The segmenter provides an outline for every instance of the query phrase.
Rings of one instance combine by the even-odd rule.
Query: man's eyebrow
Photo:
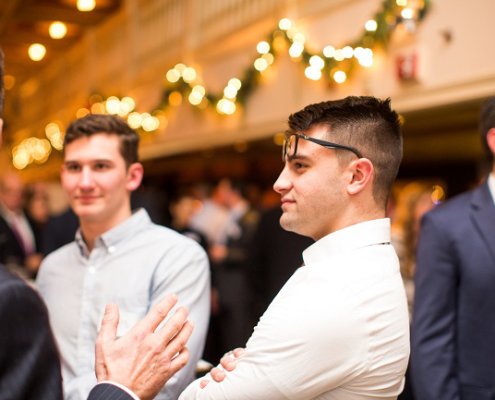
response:
[[[311,158],[303,154],[300,154],[296,153],[295,155],[287,157],[289,162],[294,161],[307,161]]]

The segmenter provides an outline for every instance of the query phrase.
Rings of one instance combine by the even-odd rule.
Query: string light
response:
[[[67,33],[67,27],[64,23],[59,21],[55,21],[50,24],[49,29],[49,34],[52,39],[61,39],[65,37]]]
[[[365,24],[365,30],[369,32],[374,32],[376,31],[378,26],[376,21],[372,19],[369,19]]]
[[[345,82],[347,78],[347,76],[345,72],[341,70],[337,70],[333,75],[333,79],[338,83],[341,84]]]
[[[77,0],[77,2],[76,6],[79,11],[83,12],[87,12],[92,11],[95,7],[96,5],[95,0]]]
[[[405,19],[412,19],[414,15],[414,13],[413,9],[409,8],[404,8],[401,12],[401,16]]]
[[[257,43],[256,50],[258,54],[251,67],[261,73],[274,63],[276,53],[288,50],[290,57],[300,62],[309,62],[304,71],[306,78],[316,81],[324,77],[342,85],[346,81],[355,61],[363,67],[371,67],[373,63],[373,49],[359,46],[355,48],[349,45],[339,48],[329,45],[323,48],[321,54],[312,54],[305,49],[306,36],[294,26],[290,19],[282,18],[270,36],[272,41],[261,41]],[[165,106],[177,107],[182,104],[183,96],[187,96],[189,103],[202,109],[214,104],[218,113],[226,115],[234,114],[238,107],[236,101],[243,83],[237,78],[231,78],[223,89],[222,98],[211,94],[207,96],[205,87],[195,83],[198,79],[198,73],[194,68],[178,62],[174,67],[168,70],[165,76],[168,87],[164,94]],[[387,3],[382,10],[364,24],[364,34],[353,43],[362,43],[367,45],[386,44],[391,35],[377,36],[373,32],[385,30],[390,33],[399,23],[408,29],[426,16],[431,0],[410,3],[406,0],[383,0]],[[153,114],[134,112],[135,102],[131,97],[120,98],[111,96],[105,100],[100,95],[92,95],[89,100],[90,106],[78,109],[76,115],[79,118],[90,113],[110,113],[126,117],[129,125],[134,129],[140,129],[150,132],[167,126],[168,120],[163,112],[154,110]],[[62,149],[63,135],[57,123],[50,123],[44,128],[48,139],[39,139],[23,142],[14,148],[13,157],[15,168],[24,168],[32,162],[42,162],[49,155],[51,148]],[[244,101],[250,92],[256,87],[255,74],[248,70],[243,75],[252,82],[244,82],[245,88],[240,99]],[[68,28],[62,23],[55,21],[50,25],[49,32],[52,38],[64,37]],[[46,55],[46,48],[40,44],[33,44],[28,51],[31,59],[39,61]],[[95,0],[78,0],[78,7],[95,8]],[[325,67],[332,71],[322,74]],[[175,85],[182,79],[185,85]],[[346,59],[344,64],[338,64]]]
[[[45,57],[46,53],[46,47],[43,45],[38,43],[34,43],[29,46],[28,53],[29,56],[32,61],[40,61]]]
[[[286,18],[282,18],[279,22],[279,24],[278,25],[280,30],[285,31],[289,30],[292,26],[292,23],[290,19]]]
[[[261,54],[266,54],[270,51],[270,47],[269,43],[265,41],[262,41],[258,43],[256,48],[258,53]]]

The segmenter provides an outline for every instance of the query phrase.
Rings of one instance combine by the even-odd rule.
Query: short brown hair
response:
[[[103,133],[110,134],[114,134],[118,136],[120,143],[120,152],[125,161],[127,166],[132,164],[138,162],[138,154],[139,136],[123,119],[115,115],[93,114],[88,115],[74,121],[68,126],[64,140],[64,147],[68,144],[83,137],[89,137],[95,134]]]
[[[373,163],[375,170],[375,178],[373,188],[373,196],[376,202],[385,205],[393,183],[397,175],[403,152],[403,143],[401,129],[398,114],[390,108],[390,99],[383,100],[367,96],[350,96],[340,100],[323,102],[309,105],[302,110],[290,116],[288,121],[290,132],[304,132],[315,126],[321,125],[327,128],[327,134],[330,140],[336,143],[356,148],[365,157]],[[350,155],[346,152],[337,152],[340,161],[344,162]]]

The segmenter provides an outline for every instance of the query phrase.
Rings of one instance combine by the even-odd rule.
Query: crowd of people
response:
[[[18,174],[7,172],[0,177],[0,265],[0,285],[21,284],[10,272],[32,282],[43,301],[30,289],[22,296],[31,298],[30,318],[44,328],[29,333],[26,359],[39,360],[25,365],[29,378],[20,383],[6,373],[21,353],[15,340],[20,316],[0,330],[3,346],[11,346],[12,357],[0,356],[0,393],[11,393],[9,398],[124,399],[281,399],[386,399],[449,400],[492,399],[495,392],[495,348],[489,339],[495,332],[495,323],[487,317],[494,308],[495,248],[495,98],[486,103],[481,114],[481,138],[493,167],[483,185],[438,207],[431,182],[408,182],[391,203],[391,195],[402,157],[402,137],[399,119],[388,100],[351,96],[344,99],[311,104],[290,116],[283,149],[283,169],[273,187],[280,197],[280,204],[262,209],[251,202],[248,182],[227,176],[216,183],[176,188],[168,203],[171,220],[167,227],[153,222],[150,210],[135,205],[131,198],[141,184],[145,172],[138,158],[139,135],[117,116],[92,114],[73,121],[66,130],[61,182],[71,208],[59,215],[50,217],[47,193],[41,183],[25,188]],[[201,358],[215,364],[225,353],[221,365],[194,382]]]

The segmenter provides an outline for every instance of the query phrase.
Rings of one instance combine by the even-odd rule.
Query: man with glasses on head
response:
[[[245,352],[237,358],[224,358],[222,365],[227,371],[215,368],[205,379],[193,382],[179,399],[337,399],[341,400],[394,399],[402,392],[409,353],[409,324],[406,298],[399,270],[398,258],[390,242],[390,221],[385,216],[385,206],[402,157],[402,138],[398,115],[390,109],[390,100],[382,101],[372,97],[349,97],[341,100],[310,105],[289,117],[289,127],[283,148],[284,168],[273,187],[281,196],[282,215],[280,222],[284,229],[313,238],[316,242],[303,252],[304,266],[298,269],[281,290],[261,318],[246,346]]]

